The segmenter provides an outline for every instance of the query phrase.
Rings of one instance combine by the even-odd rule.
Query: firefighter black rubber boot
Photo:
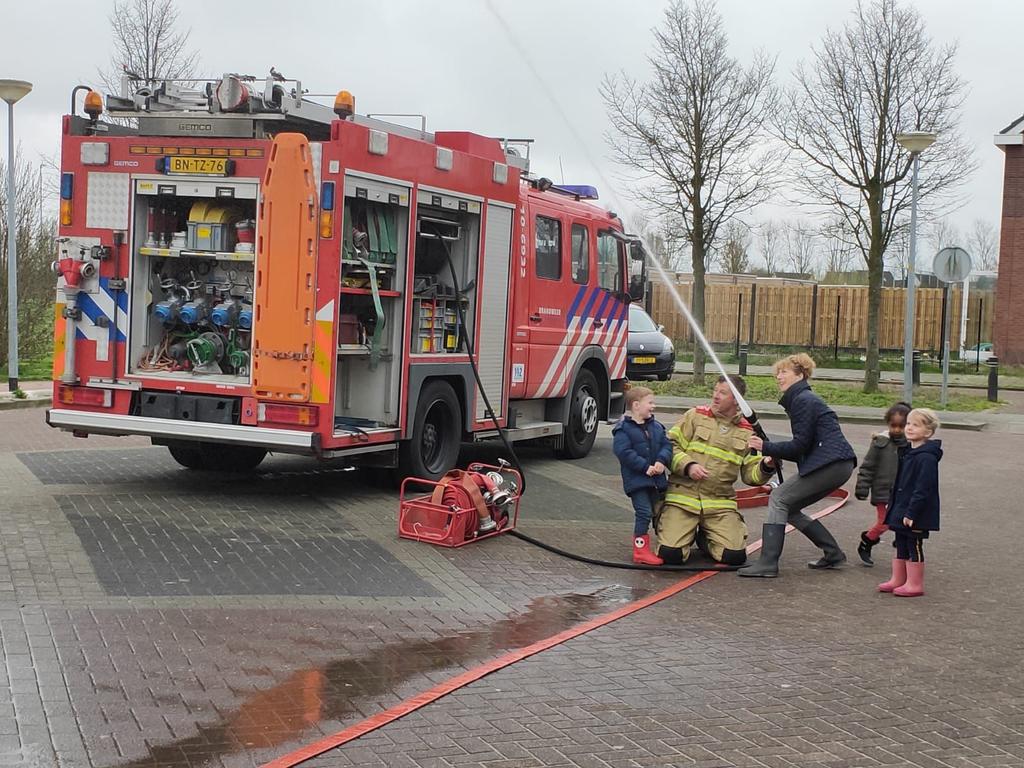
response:
[[[744,577],[775,578],[778,574],[778,564],[783,548],[785,536],[785,524],[771,524],[765,523],[762,527],[762,546],[760,552],[760,557],[757,562],[739,569],[737,572],[739,576]]]
[[[808,563],[808,567],[812,569],[824,569],[835,568],[845,562],[847,558],[832,535],[819,520],[812,520],[810,524],[805,526],[801,531],[810,541],[823,550],[823,556],[817,560]]]
[[[867,534],[867,530],[860,533],[860,541],[857,550],[859,556],[864,565],[869,566],[873,566],[874,562],[871,556],[871,551],[874,546],[879,543],[877,540],[871,540]]]

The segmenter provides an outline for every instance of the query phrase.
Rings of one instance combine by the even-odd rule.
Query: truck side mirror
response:
[[[631,275],[628,293],[628,299],[631,301],[643,301],[645,296],[646,278],[646,274]]]

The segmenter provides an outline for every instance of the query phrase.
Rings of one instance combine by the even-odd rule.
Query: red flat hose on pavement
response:
[[[264,764],[263,768],[292,768],[323,753],[366,735],[407,715],[494,672],[630,615],[675,595],[721,572],[720,570],[706,570],[690,576],[663,590],[525,647],[510,652],[453,677],[394,706],[345,729]],[[828,496],[837,500],[810,516],[814,519],[825,517],[845,505],[849,498],[849,492],[838,488]],[[760,539],[747,547],[748,553],[756,552],[762,546]],[[787,525],[787,532],[794,529]]]

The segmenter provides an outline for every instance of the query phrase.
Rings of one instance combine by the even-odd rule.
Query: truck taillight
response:
[[[78,386],[60,386],[58,395],[58,399],[61,403],[69,405],[87,405],[103,407],[110,407],[112,403],[112,390]]]
[[[289,424],[305,426],[317,426],[319,409],[317,407],[268,403],[260,403],[258,407],[258,421],[268,423]]]
[[[74,173],[66,172],[61,175],[60,194],[60,224],[65,226],[72,225],[73,206],[72,202],[74,185]]]

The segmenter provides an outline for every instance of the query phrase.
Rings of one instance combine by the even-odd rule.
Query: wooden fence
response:
[[[711,283],[705,287],[705,335],[712,343],[737,343],[746,344],[864,349],[867,344],[868,290],[865,286],[737,284]],[[915,293],[915,349],[936,353],[941,351],[943,310],[943,288],[918,288]],[[879,320],[879,348],[885,350],[903,350],[905,288],[883,288]],[[665,326],[665,333],[674,339],[691,341],[693,337],[685,318],[665,284],[652,283],[651,313],[655,320]],[[990,291],[971,291],[968,296],[967,347],[977,343],[980,318],[980,341],[991,341],[994,312],[994,293]],[[962,292],[958,286],[950,294],[951,328],[950,348],[956,350],[960,343]],[[692,284],[684,283],[675,286],[688,306],[692,305]]]

